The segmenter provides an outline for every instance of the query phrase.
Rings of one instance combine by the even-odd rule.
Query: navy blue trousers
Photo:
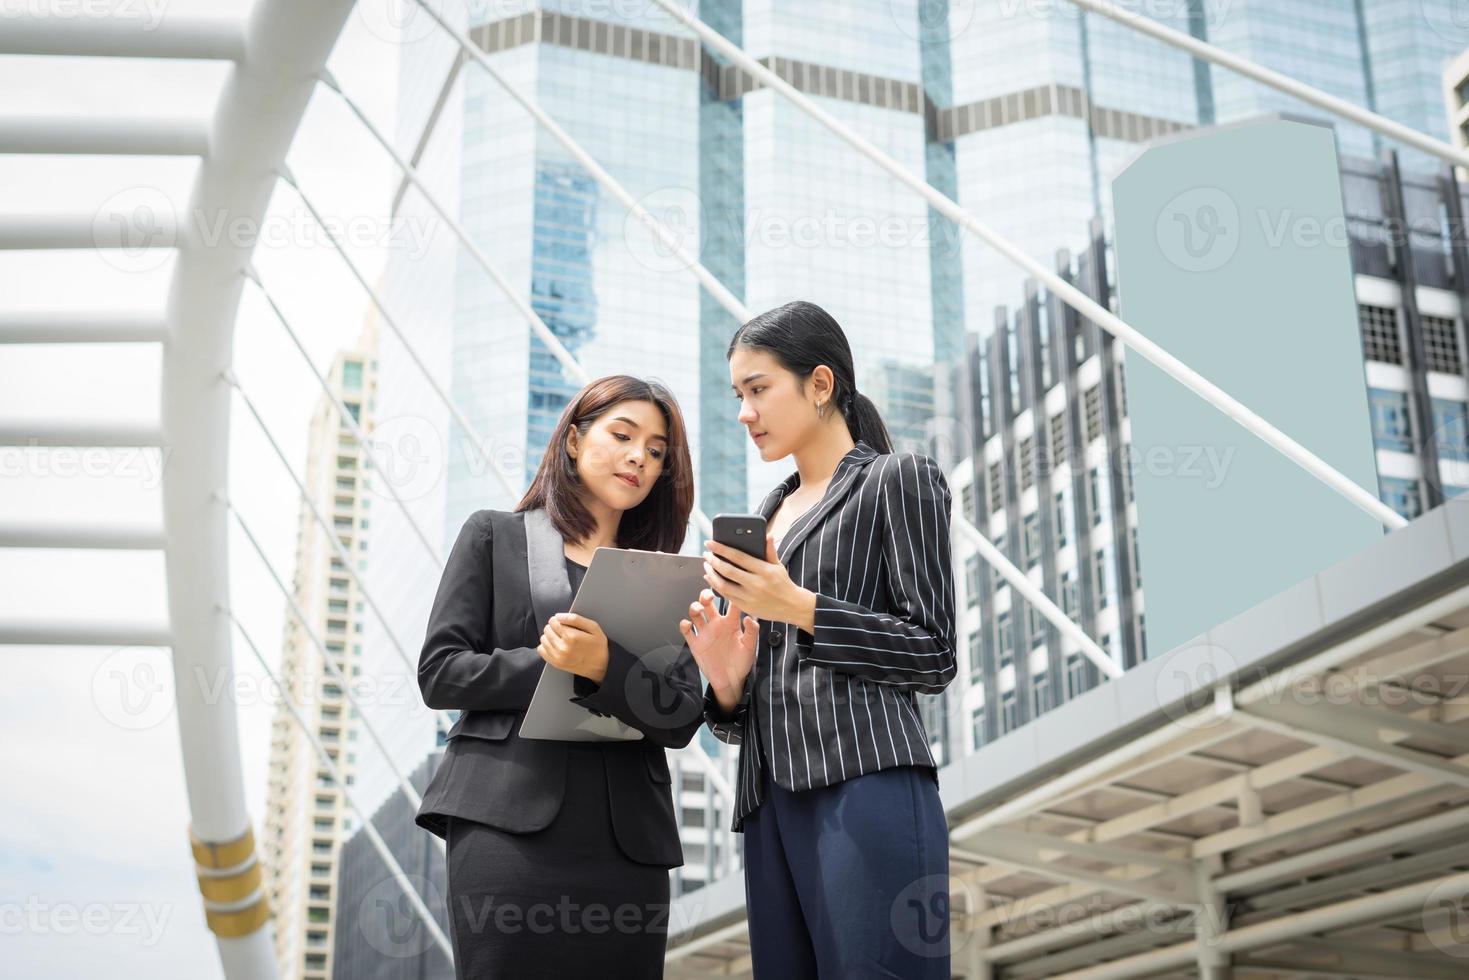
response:
[[[879,978],[950,980],[948,832],[937,786],[928,769],[900,766],[854,777],[832,785],[798,792],[785,791],[766,778],[763,801],[744,822],[745,880],[753,972],[756,980],[863,980]]]

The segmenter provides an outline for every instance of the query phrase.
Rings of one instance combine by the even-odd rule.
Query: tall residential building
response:
[[[1124,346],[1032,282],[1018,311],[997,310],[995,329],[985,340],[972,334],[965,359],[947,378],[972,445],[950,472],[959,509],[1125,669],[1164,651],[1148,649],[1144,625],[1144,591],[1136,544],[1137,514],[1126,460],[1130,437],[1124,374]],[[1469,263],[1460,218],[1439,223],[1438,215],[1462,215],[1469,206],[1469,187],[1450,177],[1407,174],[1390,152],[1380,162],[1347,156],[1342,162],[1342,177],[1380,499],[1409,519],[1469,490],[1469,341],[1464,328],[1469,302]],[[956,539],[956,555],[965,567],[959,590],[964,668],[949,693],[957,723],[948,733],[969,752],[1097,684],[1100,673],[1069,640],[1023,602],[967,541]],[[1090,246],[1073,261],[1063,252],[1056,271],[1105,307],[1115,303],[1101,221],[1092,221]]]
[[[351,812],[336,781],[322,765],[312,742],[282,705],[273,716],[261,858],[274,925],[279,976],[301,980],[325,980],[333,975],[333,947],[337,908],[335,889],[339,851],[352,828]],[[306,501],[301,502],[298,518],[294,599],[310,622],[304,627],[288,609],[279,665],[284,694],[292,698],[349,786],[357,765],[358,723],[341,686],[327,668],[313,635],[348,681],[361,674],[363,602],[348,568],[322,530]],[[337,354],[327,378],[333,398],[322,394],[311,416],[304,480],[311,502],[332,525],[332,533],[359,574],[365,569],[370,502],[362,489],[361,447],[337,407],[338,400],[365,431],[370,431],[375,408],[378,336],[376,322],[370,319],[355,350]]]

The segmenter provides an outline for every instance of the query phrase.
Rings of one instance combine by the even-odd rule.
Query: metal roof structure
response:
[[[1469,975],[1469,926],[1461,899],[1469,892],[1469,501],[1456,498],[1366,549],[943,768],[940,785],[951,828],[951,928],[954,972],[967,978],[1324,977],[1462,978]],[[749,976],[750,964],[742,882],[726,880],[679,898],[670,919],[670,977]]]

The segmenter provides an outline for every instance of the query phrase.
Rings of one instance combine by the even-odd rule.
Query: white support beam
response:
[[[123,420],[91,421],[44,418],[23,420],[9,419],[0,420],[0,446],[25,447],[140,447],[159,448],[163,446],[163,434],[159,424],[152,422],[131,422]]]
[[[1408,748],[1393,740],[1383,737],[1394,733],[1393,729],[1364,724],[1360,712],[1348,711],[1348,706],[1321,704],[1306,704],[1291,700],[1288,695],[1283,701],[1262,700],[1238,708],[1235,716],[1286,737],[1321,745],[1346,754],[1355,755],[1409,772],[1419,773],[1444,782],[1469,788],[1469,768],[1451,759]]]
[[[50,312],[0,313],[0,344],[161,342],[167,337],[166,324],[161,314],[77,311],[48,311]]]
[[[1027,841],[1016,841],[1013,836],[989,834],[961,848],[950,846],[950,860],[980,864],[999,864],[1045,879],[1087,885],[1102,891],[1183,906],[1197,904],[1197,893],[1190,883],[1160,872],[1154,867],[1146,865],[1147,878],[1138,877],[1127,867],[1116,869],[1117,873],[1093,872],[1049,860],[1045,848],[1056,849],[1057,842],[1045,841],[1039,846]]]
[[[1365,896],[1256,924],[1226,931],[1216,938],[1220,952],[1233,953],[1263,948],[1298,937],[1357,925],[1387,916],[1421,911],[1430,898],[1453,902],[1469,894],[1469,873],[1459,873],[1380,893]],[[1125,980],[1179,968],[1193,963],[1198,943],[1188,942],[1061,975],[1053,980]]]
[[[209,152],[207,119],[188,119],[60,116],[54,117],[37,116],[19,117],[0,117],[0,154],[57,154],[203,156]]]
[[[239,19],[177,12],[159,5],[135,4],[110,15],[65,17],[53,15],[7,16],[0,34],[0,55],[92,56],[239,61],[245,54],[245,23]]]
[[[161,622],[110,620],[80,620],[70,616],[63,618],[22,618],[0,619],[0,646],[44,646],[167,647],[173,644],[174,636],[168,624]]]
[[[171,460],[163,470],[162,496],[165,527],[172,546],[165,552],[170,620],[176,633],[173,654],[176,676],[208,676],[228,691],[235,680],[231,622],[217,611],[229,603],[227,504],[216,495],[229,486],[231,395],[219,375],[231,365],[243,274],[251,263],[256,236],[211,241],[197,222],[181,222],[176,229],[176,253],[167,305],[168,338],[162,346],[161,422]],[[210,127],[210,154],[201,161],[188,201],[175,209],[180,214],[228,214],[232,220],[262,222],[276,186],[276,175],[297,133],[315,87],[314,76],[325,65],[354,6],[352,0],[254,0],[238,44],[234,28],[224,35],[209,28],[190,30],[190,19],[168,17],[151,41],[138,37],[97,37],[95,30],[76,31],[76,41],[89,40],[104,52],[130,42],[140,57],[171,47],[175,56],[224,53],[238,59],[224,81]],[[176,717],[193,833],[203,842],[236,840],[252,826],[243,785],[236,706],[230,698],[209,698],[199,684],[176,684]],[[269,921],[242,935],[215,933],[225,980],[269,978],[277,974],[272,925]],[[77,53],[62,35],[51,39],[64,53]]]
[[[110,521],[71,521],[65,522],[36,520],[32,521],[0,521],[0,548],[104,549],[109,550],[162,550],[167,544],[161,524],[127,524]]]
[[[169,210],[152,216],[149,222],[133,220],[122,215],[102,215],[94,213],[54,214],[7,214],[0,218],[0,250],[62,250],[127,249],[131,251],[172,247],[179,231],[173,212]]]

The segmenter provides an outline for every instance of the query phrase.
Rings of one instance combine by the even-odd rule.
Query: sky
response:
[[[197,980],[221,975],[214,939],[205,926],[188,843],[189,814],[167,650],[46,647],[0,648],[0,924],[7,977],[141,976]],[[0,117],[43,115],[209,117],[229,68],[214,63],[0,56]],[[9,346],[0,360],[0,419],[21,421],[60,417],[156,420],[159,367],[158,345]],[[158,522],[161,502],[158,452],[0,449],[0,524],[33,521]],[[0,619],[33,617],[167,620],[163,562],[156,554],[0,549]],[[391,161],[334,95],[319,87],[287,162],[322,212],[356,229],[347,247],[372,280],[388,250],[387,212],[397,178]],[[366,297],[287,185],[279,184],[254,260],[320,369],[356,341],[366,314]],[[103,214],[136,204],[184,209],[198,164],[193,159],[0,155],[0,215]],[[42,310],[162,309],[172,260],[79,252],[0,252],[0,313]],[[298,472],[304,471],[306,428],[318,391],[306,366],[254,288],[246,286],[235,330],[234,369]],[[294,486],[238,399],[232,417],[229,492],[284,579],[293,571],[297,510]],[[352,14],[327,66],[382,131],[392,133],[397,52],[384,0],[373,0]],[[243,775],[248,809],[257,822],[264,804],[271,703],[267,678],[236,635],[234,655]],[[278,661],[285,604],[258,557],[233,525],[230,542],[231,605],[269,660]],[[73,18],[103,13],[144,16],[175,11],[244,18],[251,0],[29,0],[0,6],[0,16]]]

